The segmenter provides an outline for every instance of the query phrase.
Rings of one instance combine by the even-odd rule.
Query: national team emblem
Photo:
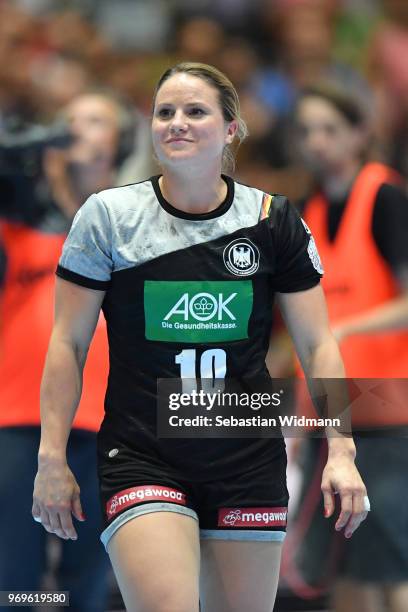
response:
[[[232,252],[233,258],[233,262],[236,267],[243,269],[247,269],[251,264],[251,252],[249,247],[242,246],[238,246],[233,248]]]
[[[224,262],[227,269],[232,273],[239,276],[246,276],[256,272],[259,266],[259,260],[260,256],[258,248],[248,239],[243,238],[239,238],[228,244],[223,253]]]

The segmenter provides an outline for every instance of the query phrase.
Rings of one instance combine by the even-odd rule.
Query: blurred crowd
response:
[[[309,206],[312,229],[320,203],[309,198],[320,179],[329,203],[344,204],[355,176],[361,169],[362,159],[383,164],[366,166],[363,181],[374,181],[379,194],[376,200],[367,195],[367,216],[375,207],[377,220],[372,229],[382,264],[372,257],[364,272],[369,276],[372,269],[384,275],[382,300],[395,308],[376,318],[379,330],[401,329],[408,321],[407,302],[399,298],[408,286],[406,248],[403,254],[406,213],[397,213],[386,228],[384,211],[393,201],[400,212],[406,204],[404,193],[408,179],[408,0],[169,0],[0,0],[0,296],[4,292],[0,321],[0,375],[5,375],[0,390],[0,443],[10,462],[0,472],[0,492],[7,491],[17,477],[22,484],[20,506],[27,515],[39,437],[38,388],[52,321],[53,276],[62,244],[77,209],[92,192],[145,179],[158,172],[150,143],[149,120],[153,90],[162,72],[179,61],[197,61],[213,64],[227,74],[238,90],[249,137],[238,150],[235,178],[268,192],[283,193],[301,207]],[[38,588],[39,576],[50,567],[50,547],[37,556],[32,552],[44,546],[43,540],[30,540],[34,528],[30,521],[21,532],[21,548],[26,543],[31,571],[22,566],[21,557],[8,555],[16,536],[7,528],[16,510],[3,507],[0,523],[9,541],[0,557],[0,589]],[[73,609],[104,610],[111,577],[105,557],[92,575],[75,576],[74,566],[80,555],[79,573],[95,560],[86,561],[86,546],[98,555],[82,536],[83,552],[54,553],[60,558],[62,585],[80,599],[94,579],[93,602],[73,603]],[[102,414],[102,397],[107,371],[106,359],[89,366],[89,390],[98,382],[98,395],[90,393],[89,405],[81,406],[73,435],[76,457],[84,456],[93,443]],[[268,363],[273,376],[290,376],[295,370],[293,354],[278,317]],[[378,603],[385,593],[370,592],[357,612],[396,611],[408,609],[408,576],[404,575],[406,558],[392,580],[406,589],[385,609]],[[323,151],[306,141],[306,130],[317,130],[315,116],[349,140],[346,148]],[[285,558],[281,593],[292,589],[306,598],[328,595],[327,583],[309,592],[297,579],[291,561]],[[335,166],[330,153],[352,162],[339,179],[340,193],[336,193],[336,181],[315,173],[317,165]],[[95,542],[99,527],[96,507],[91,510],[89,538]],[[352,376],[391,376],[380,371],[354,372]],[[301,140],[313,159],[309,167],[301,154]],[[330,91],[345,92],[353,104],[331,95]],[[31,357],[23,374],[19,365],[28,353]],[[402,377],[408,364],[401,356],[398,351]],[[365,308],[373,308],[377,299],[373,282],[372,300]],[[334,235],[340,220],[340,214],[329,231]],[[356,600],[355,592],[348,590],[343,597]],[[92,462],[86,458],[81,467],[91,470]],[[22,379],[32,391],[21,393]],[[335,609],[354,612],[350,604]],[[398,192],[388,186],[398,182]],[[391,276],[397,279],[391,291]]]
[[[377,158],[388,162],[404,174],[408,173],[406,142],[408,103],[408,68],[404,57],[408,49],[408,4],[403,0],[250,0],[200,0],[192,3],[181,0],[130,1],[118,0],[113,4],[102,0],[54,3],[38,0],[8,2],[4,0],[0,3],[0,133],[19,130],[33,123],[50,124],[70,101],[90,87],[103,86],[118,92],[145,117],[149,115],[153,88],[162,70],[182,59],[197,60],[216,65],[228,75],[239,90],[244,117],[249,125],[250,137],[239,154],[238,177],[296,198],[302,193],[306,179],[296,167],[296,147],[289,129],[291,115],[298,91],[324,79],[332,81],[359,96],[375,118],[373,147]]]

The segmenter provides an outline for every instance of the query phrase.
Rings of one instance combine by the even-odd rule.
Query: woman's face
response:
[[[224,147],[232,142],[237,128],[237,121],[227,123],[224,119],[220,105],[218,91],[203,79],[184,73],[174,75],[164,82],[157,94],[153,113],[152,126],[152,135],[154,150],[160,164],[167,167],[200,166],[203,170],[207,167],[221,166]]]
[[[313,171],[319,175],[335,172],[351,160],[358,160],[364,148],[366,135],[363,129],[352,126],[339,110],[328,101],[322,98],[309,96],[300,101],[297,111],[298,143],[300,152],[306,165]]]

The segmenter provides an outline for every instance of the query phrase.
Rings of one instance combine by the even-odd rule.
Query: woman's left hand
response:
[[[366,518],[368,513],[365,505],[368,501],[366,488],[356,467],[353,458],[342,454],[337,454],[331,455],[329,450],[328,460],[323,472],[321,489],[324,497],[325,518],[329,518],[333,514],[335,507],[335,501],[334,494],[339,493],[341,504],[341,511],[338,519],[335,525],[335,529],[339,531],[345,527],[344,533],[346,538],[350,538],[353,533]]]

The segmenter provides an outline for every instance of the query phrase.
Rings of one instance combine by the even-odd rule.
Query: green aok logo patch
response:
[[[145,334],[148,340],[154,340],[172,342],[200,343],[230,341],[248,338],[248,323],[253,303],[253,293],[252,280],[244,281],[145,281],[144,289]]]

